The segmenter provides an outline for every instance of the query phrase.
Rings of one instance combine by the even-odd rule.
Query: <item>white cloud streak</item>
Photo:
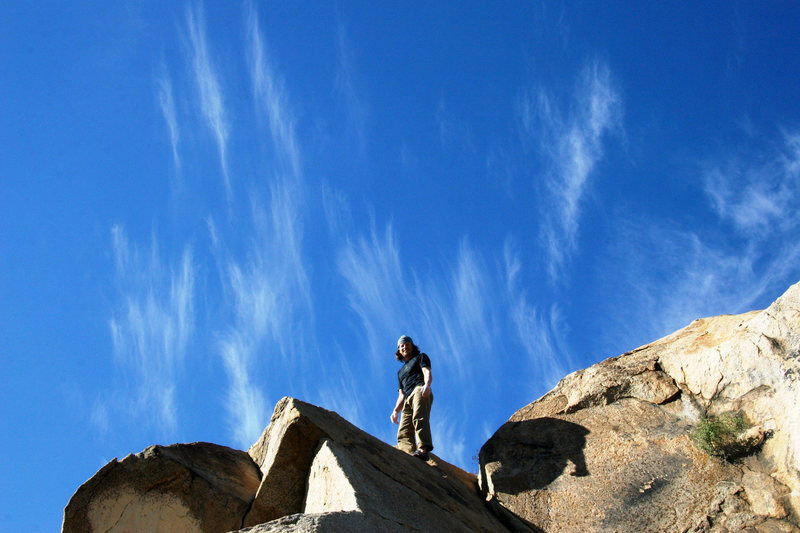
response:
[[[269,188],[270,194],[269,213],[259,208],[259,200],[253,196],[253,218],[256,222],[255,233],[270,250],[269,257],[272,283],[281,285],[291,292],[291,296],[287,296],[288,309],[304,309],[311,315],[312,306],[309,280],[307,275],[302,251],[304,234],[302,207],[305,195],[302,171],[302,155],[296,132],[294,116],[290,109],[289,99],[285,92],[285,83],[272,66],[266,53],[266,47],[260,33],[257,14],[252,4],[248,12],[247,29],[251,77],[256,108],[267,120],[279,166],[274,179]]]
[[[305,357],[310,355],[305,339],[313,336],[313,312],[309,285],[301,255],[302,234],[297,228],[297,207],[290,192],[279,184],[271,188],[272,196],[269,210],[259,206],[257,202],[253,205],[253,237],[247,249],[247,257],[243,261],[225,251],[223,261],[223,282],[232,303],[233,317],[232,325],[220,334],[219,349],[228,375],[229,391],[226,407],[236,441],[241,447],[249,446],[260,433],[268,419],[267,404],[262,389],[271,382],[256,385],[249,376],[258,375],[268,369],[280,369],[284,384],[291,379],[293,373],[302,369]]]
[[[379,361],[387,351],[393,349],[395,339],[386,338],[392,332],[403,331],[410,332],[413,325],[408,317],[413,315],[413,311],[406,308],[414,303],[404,280],[398,251],[394,242],[391,225],[388,225],[382,238],[373,229],[368,240],[362,236],[355,243],[348,241],[338,258],[337,263],[340,272],[348,283],[348,301],[351,308],[359,318],[365,330],[373,371],[379,367]]]
[[[100,433],[104,435],[108,433],[112,426],[110,419],[108,404],[98,401],[91,407],[90,421],[95,428],[100,431]]]
[[[219,348],[229,382],[229,386],[226,399],[226,404],[234,442],[244,450],[254,443],[268,419],[268,414],[264,396],[259,388],[251,381],[250,376],[257,346],[253,346],[258,340],[238,334],[236,331],[232,331],[222,337],[219,343]]]
[[[313,354],[313,309],[310,285],[303,257],[303,228],[301,207],[304,195],[301,168],[301,153],[283,82],[268,60],[265,44],[259,32],[258,16],[251,5],[246,19],[247,53],[256,110],[268,127],[275,156],[274,167],[268,171],[271,178],[266,186],[258,185],[250,193],[250,225],[239,226],[237,232],[247,235],[244,257],[226,248],[226,227],[220,228],[211,221],[209,228],[218,253],[223,285],[234,315],[230,324],[218,333],[218,347],[228,378],[228,393],[225,405],[235,441],[245,448],[257,438],[268,420],[267,400],[279,385],[281,394],[290,389],[293,377],[301,375]],[[265,191],[269,199],[265,205],[263,198]]]
[[[800,269],[800,217],[796,208],[800,203],[800,173],[798,136],[785,134],[779,150],[767,152],[756,150],[708,165],[702,183],[712,210],[719,218],[720,228],[712,232],[683,229],[675,222],[649,220],[644,223],[621,219],[615,224],[617,248],[610,252],[610,264],[602,267],[610,276],[623,276],[620,293],[626,295],[630,302],[616,302],[627,310],[627,316],[617,318],[620,324],[615,331],[631,330],[628,335],[646,342],[685,326],[696,318],[751,310],[766,299],[770,301],[786,289],[786,280],[796,280]],[[636,327],[631,325],[634,316]]]
[[[604,64],[595,63],[583,70],[575,95],[575,105],[569,107],[569,111],[561,112],[556,108],[556,102],[543,90],[538,91],[533,100],[530,95],[522,100],[520,107],[521,121],[527,144],[532,139],[540,140],[537,148],[550,160],[544,181],[546,198],[539,202],[544,210],[542,214],[541,240],[548,257],[548,271],[551,279],[557,280],[567,261],[576,251],[576,240],[581,220],[581,205],[588,185],[588,181],[597,164],[603,158],[603,141],[606,135],[621,126],[621,99],[611,81],[610,71]]]
[[[216,69],[212,62],[206,37],[205,19],[201,3],[193,10],[190,5],[186,11],[186,22],[189,32],[191,65],[198,92],[200,108],[207,125],[215,140],[220,161],[224,189],[229,205],[232,201],[232,189],[229,174],[227,157],[230,128],[224,103],[222,89]]]
[[[325,218],[330,235],[335,238],[345,235],[352,222],[352,215],[350,206],[346,196],[341,191],[332,189],[327,183],[323,183],[322,190],[322,201]]]
[[[169,132],[170,141],[175,169],[179,173],[181,169],[181,162],[178,149],[180,138],[180,134],[173,95],[172,80],[166,72],[166,68],[163,68],[164,72],[158,80],[158,99],[160,108]]]
[[[364,415],[365,394],[363,377],[357,365],[353,364],[352,356],[340,347],[326,349],[329,356],[328,363],[317,370],[318,380],[313,387],[313,394],[318,404],[334,411],[358,427],[365,428],[371,425]]]
[[[418,327],[435,349],[446,372],[456,375],[460,382],[470,382],[476,374],[481,375],[483,366],[486,362],[485,354],[493,352],[493,340],[497,333],[492,317],[492,309],[497,303],[492,296],[494,292],[489,286],[494,284],[486,266],[467,241],[462,239],[452,271],[444,284],[432,278],[425,283],[416,283],[415,298],[420,308],[420,315],[424,320]],[[486,380],[498,379],[488,374]]]
[[[337,67],[334,88],[345,109],[347,129],[352,132],[358,152],[361,156],[365,155],[367,145],[366,134],[367,110],[364,97],[359,92],[355,79],[355,70],[352,50],[349,44],[344,26],[339,26],[337,33],[336,47],[337,55]]]
[[[723,221],[731,223],[736,231],[750,239],[763,239],[777,231],[784,231],[798,225],[800,214],[797,201],[800,197],[800,134],[786,134],[780,151],[768,158],[766,163],[753,164],[742,160],[741,156],[711,167],[704,176],[704,188],[714,210]]]
[[[733,280],[744,290],[734,291],[742,301],[742,306],[750,304],[768,290],[785,288],[774,285],[797,273],[800,256],[800,198],[800,133],[785,133],[778,149],[767,152],[751,153],[749,158],[737,157],[717,165],[712,165],[704,180],[705,189],[712,207],[723,223],[730,224],[746,244],[739,253],[721,251],[716,252],[727,262],[735,262],[737,266]]]
[[[257,111],[259,115],[267,119],[275,148],[277,154],[288,168],[292,177],[298,178],[301,174],[299,148],[295,133],[295,121],[288,107],[288,100],[285,95],[284,83],[282,79],[275,74],[269,59],[260,31],[257,13],[254,7],[251,3],[248,10],[247,25],[247,34],[249,57],[249,64],[253,88],[253,93]]]
[[[612,344],[624,343],[625,349],[632,348],[631,339],[644,344],[687,325],[696,318],[749,310],[757,298],[762,295],[770,284],[771,275],[758,275],[756,270],[759,253],[753,246],[737,251],[727,251],[697,234],[657,221],[648,221],[645,228],[621,219],[616,223],[615,248],[610,251],[609,263],[601,266],[602,270],[608,273],[608,282],[616,287],[618,297],[605,313],[608,324],[604,331],[616,332],[619,338],[610,340]],[[631,249],[648,252],[644,253],[630,253]]]
[[[551,306],[549,312],[543,312],[529,302],[528,294],[522,289],[520,278],[522,267],[521,262],[510,241],[507,241],[504,250],[507,296],[509,313],[518,339],[528,356],[533,368],[533,374],[539,378],[533,382],[535,392],[539,393],[554,386],[572,367],[571,355],[554,332],[565,330],[561,320],[557,305]]]
[[[165,267],[160,259],[155,238],[148,253],[144,253],[130,244],[122,228],[114,225],[112,233],[117,279],[122,295],[122,301],[109,323],[114,347],[115,360],[122,369],[133,377],[135,388],[130,408],[136,415],[154,419],[160,430],[170,434],[177,429],[177,411],[175,399],[179,376],[194,327],[194,283],[195,275],[191,249],[186,247],[176,267]]]
[[[432,437],[435,447],[435,452],[438,456],[448,458],[448,460],[453,460],[450,458],[458,458],[464,465],[468,464],[471,456],[477,454],[478,450],[467,450],[466,440],[464,437],[463,424],[460,420],[461,416],[451,412],[444,408],[437,405],[436,398],[434,394],[434,402],[435,416],[431,418],[431,431]]]

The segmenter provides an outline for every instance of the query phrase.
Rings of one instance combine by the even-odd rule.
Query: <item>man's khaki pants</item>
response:
[[[428,396],[423,396],[421,384],[405,399],[400,417],[397,438],[398,448],[410,454],[419,448],[430,452],[433,448],[429,419],[433,398],[432,390]]]

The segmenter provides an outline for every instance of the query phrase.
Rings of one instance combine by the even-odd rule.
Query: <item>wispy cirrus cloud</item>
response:
[[[775,152],[757,157],[757,163],[751,162],[740,154],[721,162],[711,164],[704,177],[704,189],[716,214],[724,221],[732,224],[735,230],[749,239],[763,239],[777,231],[785,231],[798,225],[800,212],[797,207],[800,196],[800,134],[785,134],[779,149]]]
[[[351,308],[364,329],[370,364],[361,368],[359,379],[371,378],[378,382],[382,381],[381,372],[386,372],[385,362],[395,350],[395,341],[402,333],[411,335],[423,351],[432,354],[434,369],[434,391],[439,378],[458,383],[482,382],[491,387],[491,374],[486,372],[489,349],[479,350],[491,342],[491,335],[485,330],[486,318],[481,304],[483,285],[476,258],[465,242],[462,246],[459,259],[451,266],[452,270],[441,277],[432,275],[421,280],[408,266],[404,268],[391,225],[380,234],[373,228],[369,235],[347,242],[339,254],[338,267],[347,284],[346,294]],[[463,426],[468,417],[452,414],[446,419],[439,407],[433,427],[438,450],[465,463],[469,458],[464,457]],[[470,381],[475,375],[482,375],[485,379]]]
[[[326,351],[328,355],[328,363],[318,369],[318,379],[314,384],[308,398],[316,403],[336,412],[355,425],[364,428],[375,426],[375,419],[369,420],[365,415],[365,406],[370,406],[367,398],[374,395],[365,393],[360,369],[353,364],[352,354],[338,346],[328,346]]]
[[[668,221],[631,219],[619,215],[615,223],[613,245],[608,248],[607,255],[597,266],[605,274],[607,282],[616,288],[617,298],[603,312],[609,325],[600,335],[613,331],[617,338],[604,341],[627,349],[633,347],[632,343],[644,344],[687,325],[696,318],[734,312],[747,307],[754,299],[754,294],[764,291],[764,280],[756,279],[754,268],[757,254],[753,248],[733,252],[725,250],[695,232]],[[755,283],[747,286],[755,291],[744,295],[737,289],[748,283]]]
[[[617,301],[625,310],[625,317],[617,317],[618,324],[612,330],[627,333],[644,343],[682,327],[699,317],[747,311],[771,301],[786,289],[784,279],[796,279],[800,272],[800,218],[796,207],[800,202],[800,137],[785,133],[781,141],[769,145],[777,148],[755,149],[706,164],[701,184],[707,196],[710,211],[718,216],[719,228],[702,230],[684,228],[680,221],[651,220],[641,221],[641,217],[619,216],[615,223],[614,245],[609,251],[608,263],[600,267],[611,277],[620,276],[619,291],[629,302]],[[608,312],[609,316],[621,314],[618,309]],[[630,322],[631,316],[637,316],[635,327]]]
[[[345,122],[347,129],[354,138],[358,152],[361,156],[365,155],[367,145],[366,134],[366,126],[368,113],[364,96],[360,93],[356,80],[356,71],[352,48],[349,44],[347,34],[344,26],[340,25],[337,30],[336,38],[337,66],[334,85],[334,89],[345,110]]]
[[[226,407],[236,442],[242,446],[249,446],[260,433],[268,416],[265,405],[278,398],[270,398],[270,386],[280,383],[285,387],[292,377],[304,370],[305,358],[314,353],[309,347],[313,334],[313,307],[302,255],[302,232],[296,227],[298,208],[285,185],[277,184],[271,188],[271,201],[267,208],[253,197],[251,236],[243,258],[229,250],[212,221],[210,227],[217,243],[222,279],[233,313],[230,325],[218,333],[220,354],[225,364],[229,389]],[[266,374],[274,378],[258,382],[252,377]]]
[[[462,415],[458,413],[436,405],[435,417],[432,417],[431,424],[432,439],[436,447],[436,454],[441,457],[456,458],[466,465],[472,456],[477,456],[478,449],[468,451],[463,427]],[[434,396],[434,404],[436,404],[436,399]]]
[[[264,339],[257,330],[243,330],[244,324],[239,324],[220,335],[218,349],[222,359],[228,380],[228,385],[225,404],[233,440],[240,448],[247,448],[256,440],[268,419],[267,403],[261,388],[251,378],[256,357],[264,345]]]
[[[621,127],[622,109],[621,98],[612,81],[609,68],[604,63],[596,62],[583,69],[572,100],[563,110],[559,108],[560,102],[543,89],[525,95],[520,104],[520,119],[525,144],[534,143],[536,149],[542,153],[547,161],[543,180],[545,201],[539,202],[543,209],[540,237],[548,259],[547,269],[552,280],[557,279],[566,261],[574,254],[581,216],[581,205],[591,176],[598,162],[602,159],[604,137]]]
[[[131,376],[133,389],[127,405],[135,415],[154,419],[157,426],[167,435],[177,430],[177,412],[175,396],[188,345],[194,330],[194,295],[195,273],[191,250],[187,246],[176,265],[164,265],[154,238],[148,251],[130,244],[122,227],[113,226],[112,235],[117,281],[122,299],[109,323],[113,341],[115,361],[125,374]]]
[[[391,225],[387,225],[383,235],[378,235],[374,227],[368,237],[362,236],[353,241],[348,240],[338,256],[337,263],[339,271],[348,284],[347,298],[350,307],[359,319],[364,328],[374,370],[379,367],[378,362],[387,349],[392,351],[395,339],[386,339],[387,332],[405,331],[409,333],[414,325],[411,318],[417,309],[408,310],[408,306],[414,305],[401,265],[399,252],[394,239]]]
[[[295,121],[289,107],[282,78],[276,74],[268,55],[265,43],[261,35],[257,11],[250,3],[247,18],[247,38],[249,65],[255,106],[259,116],[265,117],[268,123],[276,154],[287,167],[291,176],[295,178],[300,176],[300,153],[295,131]]]
[[[504,261],[507,296],[507,305],[509,316],[514,327],[516,336],[529,358],[534,375],[541,377],[535,384],[536,392],[541,393],[543,389],[552,388],[574,365],[569,351],[556,333],[565,329],[557,304],[553,304],[543,311],[532,303],[521,282],[522,263],[511,241],[507,240],[504,247]]]
[[[494,340],[498,333],[492,318],[498,302],[494,298],[495,279],[482,259],[465,238],[460,244],[454,263],[445,266],[451,270],[446,273],[444,280],[432,275],[430,279],[418,281],[414,289],[414,297],[420,308],[421,323],[418,327],[439,355],[441,363],[446,372],[456,375],[461,382],[469,382],[477,375],[484,375],[488,382],[498,377],[484,373],[485,353],[491,353],[496,346]]]
[[[224,102],[222,88],[216,68],[212,61],[206,34],[205,16],[203,11],[202,4],[197,4],[193,10],[191,5],[186,8],[186,23],[189,35],[189,51],[192,71],[198,92],[200,109],[207,125],[215,140],[220,161],[224,189],[228,203],[232,203],[232,189],[228,167],[228,140],[230,132],[230,127]]]
[[[165,68],[162,65],[162,72],[157,81],[158,88],[157,93],[159,106],[168,129],[173,158],[173,163],[178,174],[181,169],[181,162],[178,147],[180,139],[180,133],[175,106],[173,94],[173,87],[171,79]]]
[[[303,256],[303,189],[301,153],[295,130],[295,123],[281,77],[269,60],[255,9],[251,4],[246,17],[247,55],[255,109],[264,120],[274,152],[273,167],[263,169],[263,176],[250,191],[250,213],[234,228],[227,224],[219,226],[209,219],[209,230],[218,260],[224,292],[232,313],[230,323],[217,332],[219,353],[223,361],[228,379],[228,392],[225,406],[235,441],[242,446],[249,446],[260,434],[268,417],[266,407],[276,394],[285,394],[294,378],[302,375],[314,350],[313,306],[310,285]],[[243,249],[236,249],[229,241],[245,240]]]
[[[271,171],[272,180],[269,186],[270,200],[268,213],[259,210],[257,197],[253,197],[253,219],[257,222],[255,229],[257,234],[269,233],[274,252],[273,257],[283,264],[281,275],[291,278],[288,283],[304,306],[311,307],[309,281],[302,255],[302,246],[304,234],[303,213],[303,204],[306,194],[302,172],[302,154],[296,131],[296,121],[290,105],[290,99],[285,90],[285,83],[270,61],[260,32],[257,13],[252,5],[248,11],[247,28],[250,69],[255,105],[262,116],[266,117],[276,156],[279,162]]]
[[[350,205],[346,196],[342,191],[334,189],[326,183],[322,184],[322,203],[326,222],[330,235],[334,237],[339,237],[346,234],[346,232],[352,223],[352,215]]]
[[[310,284],[303,255],[304,223],[303,204],[306,198],[306,194],[302,171],[302,154],[296,131],[296,122],[283,79],[269,59],[266,46],[260,32],[257,13],[252,4],[248,10],[247,27],[247,41],[254,100],[258,112],[266,118],[277,161],[275,167],[265,173],[269,182],[269,204],[267,209],[262,208],[259,194],[252,194],[251,199],[254,237],[253,245],[261,250],[268,249],[268,257],[264,257],[262,272],[267,272],[273,284],[283,287],[288,295],[285,310],[303,310],[309,316],[313,315]],[[261,252],[254,249],[251,254],[257,257]]]
[[[782,166],[787,174],[791,175],[796,183],[800,174],[800,132],[784,132],[784,146],[780,158]]]
[[[456,260],[446,267],[452,270],[439,276],[432,274],[422,280],[411,268],[403,265],[391,225],[387,225],[383,233],[379,234],[373,229],[369,236],[348,242],[340,253],[337,264],[348,285],[347,296],[349,304],[365,330],[370,353],[380,360],[387,350],[394,351],[394,341],[403,333],[416,334],[425,339],[425,345],[439,354],[439,363],[466,378],[474,364],[466,364],[472,354],[488,350],[492,336],[492,326],[489,317],[485,273],[478,257],[466,241],[462,242]]]
[[[766,149],[756,149],[747,154],[736,156],[711,165],[704,177],[704,188],[712,208],[723,224],[727,224],[745,242],[744,246],[739,245],[737,253],[721,247],[717,253],[728,261],[736,261],[740,265],[735,272],[740,276],[732,278],[747,290],[735,291],[745,306],[758,298],[766,291],[774,288],[775,281],[798,275],[800,269],[797,265],[800,258],[800,203],[800,134],[796,132],[784,132],[779,140]]]

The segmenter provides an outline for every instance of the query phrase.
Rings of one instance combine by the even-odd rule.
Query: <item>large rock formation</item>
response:
[[[270,423],[249,454],[206,443],[152,447],[139,454],[110,462],[76,492],[66,507],[62,532],[227,532],[251,526],[246,531],[328,531],[399,532],[413,530],[436,532],[492,532],[506,530],[500,521],[482,501],[477,489],[477,478],[433,456],[427,464],[363,432],[333,412],[287,397],[278,403]]]
[[[112,461],[77,490],[65,509],[62,532],[183,531],[314,532],[487,531],[705,531],[800,532],[800,414],[800,287],[797,283],[765,311],[698,320],[670,336],[565,377],[553,391],[515,413],[480,450],[480,479],[434,457],[426,464],[370,436],[332,412],[287,397],[280,401],[262,437],[246,453],[206,443],[151,447],[141,453]],[[749,448],[733,462],[706,454],[690,436],[705,416],[742,412],[753,423],[745,437]]]
[[[497,507],[507,509],[546,531],[741,531],[796,531],[800,509],[800,384],[800,284],[796,284],[765,311],[697,320],[683,329],[653,343],[567,376],[550,393],[515,413],[483,447],[480,453],[480,484],[485,497]],[[751,455],[734,464],[702,452],[689,436],[702,417],[740,411],[755,425],[750,431]]]

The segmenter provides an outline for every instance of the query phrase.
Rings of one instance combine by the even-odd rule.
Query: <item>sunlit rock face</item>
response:
[[[485,498],[497,508],[504,509],[546,531],[737,531],[752,527],[754,531],[796,531],[800,509],[800,399],[800,284],[794,285],[765,311],[698,320],[661,340],[567,376],[550,393],[515,413],[484,446],[480,453],[480,486]],[[711,456],[699,449],[689,436],[701,417],[741,410],[755,426],[749,432],[764,443],[736,465]]]
[[[140,531],[157,532],[215,532],[235,530],[242,527],[242,518],[249,508],[260,481],[259,469],[245,452],[207,443],[196,443],[167,446],[152,446],[140,453],[129,456],[120,461],[112,460],[88,481],[81,486],[65,508],[62,531],[80,533],[104,532],[115,533]]]

